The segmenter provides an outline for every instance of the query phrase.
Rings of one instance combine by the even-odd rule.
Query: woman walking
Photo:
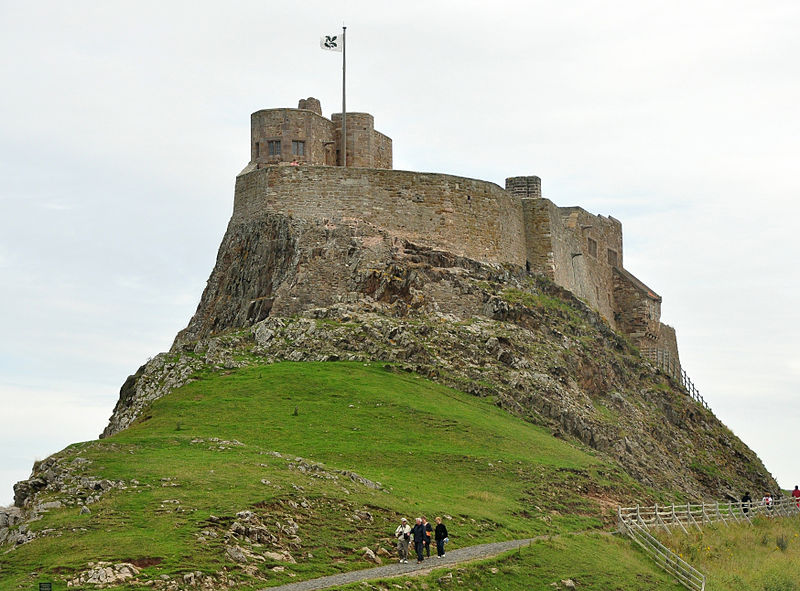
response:
[[[448,538],[448,534],[446,526],[442,522],[442,518],[437,516],[435,520],[437,524],[434,533],[437,549],[437,557],[441,558],[445,556],[445,542]]]

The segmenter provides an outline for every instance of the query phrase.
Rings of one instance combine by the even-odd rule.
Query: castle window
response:
[[[617,266],[618,262],[618,259],[617,252],[611,249],[607,249],[607,260],[609,265],[613,266]]]
[[[595,257],[597,256],[597,243],[594,239],[590,238],[587,238],[588,253],[592,256]]]
[[[305,141],[292,141],[292,154],[295,156],[305,156]]]
[[[272,156],[281,155],[281,144],[280,140],[269,140],[268,143],[268,155]]]

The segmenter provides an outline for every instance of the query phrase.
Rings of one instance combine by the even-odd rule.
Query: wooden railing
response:
[[[625,533],[647,553],[652,557],[658,566],[672,575],[686,587],[693,591],[704,591],[706,580],[704,575],[659,541],[650,533],[646,527],[636,521],[626,522],[620,521],[620,528]]]
[[[704,408],[709,409],[708,405],[688,375],[682,368],[676,359],[673,358],[668,351],[652,347],[646,347],[641,349],[642,356],[649,360],[656,368],[664,373],[674,380],[681,388],[685,390],[690,397],[701,404]]]
[[[674,575],[684,586],[694,591],[703,591],[705,587],[705,576],[687,563],[679,556],[659,542],[652,534],[652,530],[662,529],[670,533],[678,529],[686,533],[691,529],[702,530],[703,524],[720,523],[724,524],[743,523],[751,524],[754,517],[759,516],[772,518],[796,516],[800,515],[800,499],[788,497],[779,497],[768,502],[764,501],[735,502],[731,501],[677,505],[658,505],[647,507],[618,507],[619,530],[629,536],[652,557],[660,567]]]

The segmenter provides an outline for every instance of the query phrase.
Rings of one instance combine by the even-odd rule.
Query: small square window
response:
[[[305,141],[292,141],[292,154],[295,156],[305,156]]]
[[[597,256],[597,243],[594,239],[590,238],[587,238],[588,253],[592,256],[595,257]]]
[[[281,144],[280,140],[269,140],[268,143],[268,155],[272,156],[281,155]]]
[[[607,261],[609,265],[613,266],[617,266],[618,262],[617,252],[611,249],[607,249]]]

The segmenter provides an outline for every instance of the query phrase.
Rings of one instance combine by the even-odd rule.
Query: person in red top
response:
[[[796,484],[794,491],[793,489],[792,493],[792,497],[796,499],[796,503],[798,508],[800,508],[800,490]]]

